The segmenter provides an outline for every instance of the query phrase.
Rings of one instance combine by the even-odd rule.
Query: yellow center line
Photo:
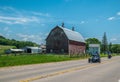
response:
[[[87,65],[78,67],[69,69],[56,72],[49,74],[39,76],[31,78],[24,80],[18,81],[21,82],[28,82],[40,79],[49,77],[63,74],[70,72],[71,72],[84,69],[97,66],[98,65],[100,65],[98,64],[89,64]],[[105,61],[101,63],[100,64],[103,64],[114,61],[112,60],[108,61]]]

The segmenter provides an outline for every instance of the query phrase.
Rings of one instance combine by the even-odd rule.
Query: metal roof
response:
[[[39,47],[32,47],[28,46],[25,48],[36,49],[42,49]]]
[[[77,41],[80,42],[84,42],[85,44],[85,41],[81,34],[79,32],[73,31],[69,29],[59,26],[57,26],[63,30],[69,40]]]
[[[16,52],[23,52],[25,50],[21,49],[10,49],[11,51]]]
[[[89,47],[100,47],[100,44],[89,44]]]

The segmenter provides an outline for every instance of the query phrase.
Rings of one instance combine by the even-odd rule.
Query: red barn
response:
[[[53,28],[46,39],[46,47],[47,53],[56,53],[60,54],[61,53],[72,54],[76,54],[85,53],[85,41],[81,34],[73,30],[68,29],[60,26],[55,26],[57,27]]]

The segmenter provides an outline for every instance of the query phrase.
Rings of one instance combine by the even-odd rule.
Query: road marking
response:
[[[28,82],[40,79],[54,76],[63,74],[76,71],[79,70],[86,69],[87,68],[94,67],[100,65],[97,63],[95,64],[90,64],[83,66],[78,67],[69,69],[56,72],[49,74],[39,76],[31,78],[24,80],[18,81],[21,82]],[[116,59],[112,59],[114,60],[105,61],[99,64],[104,64],[110,62],[111,62]]]

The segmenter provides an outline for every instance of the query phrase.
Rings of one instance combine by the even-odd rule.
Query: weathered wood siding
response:
[[[49,35],[47,39],[46,40],[46,45],[47,53],[68,53],[68,40],[65,34],[62,29],[58,28],[56,28],[52,30]]]
[[[69,41],[69,54],[78,54],[85,53],[85,43],[72,41]]]

